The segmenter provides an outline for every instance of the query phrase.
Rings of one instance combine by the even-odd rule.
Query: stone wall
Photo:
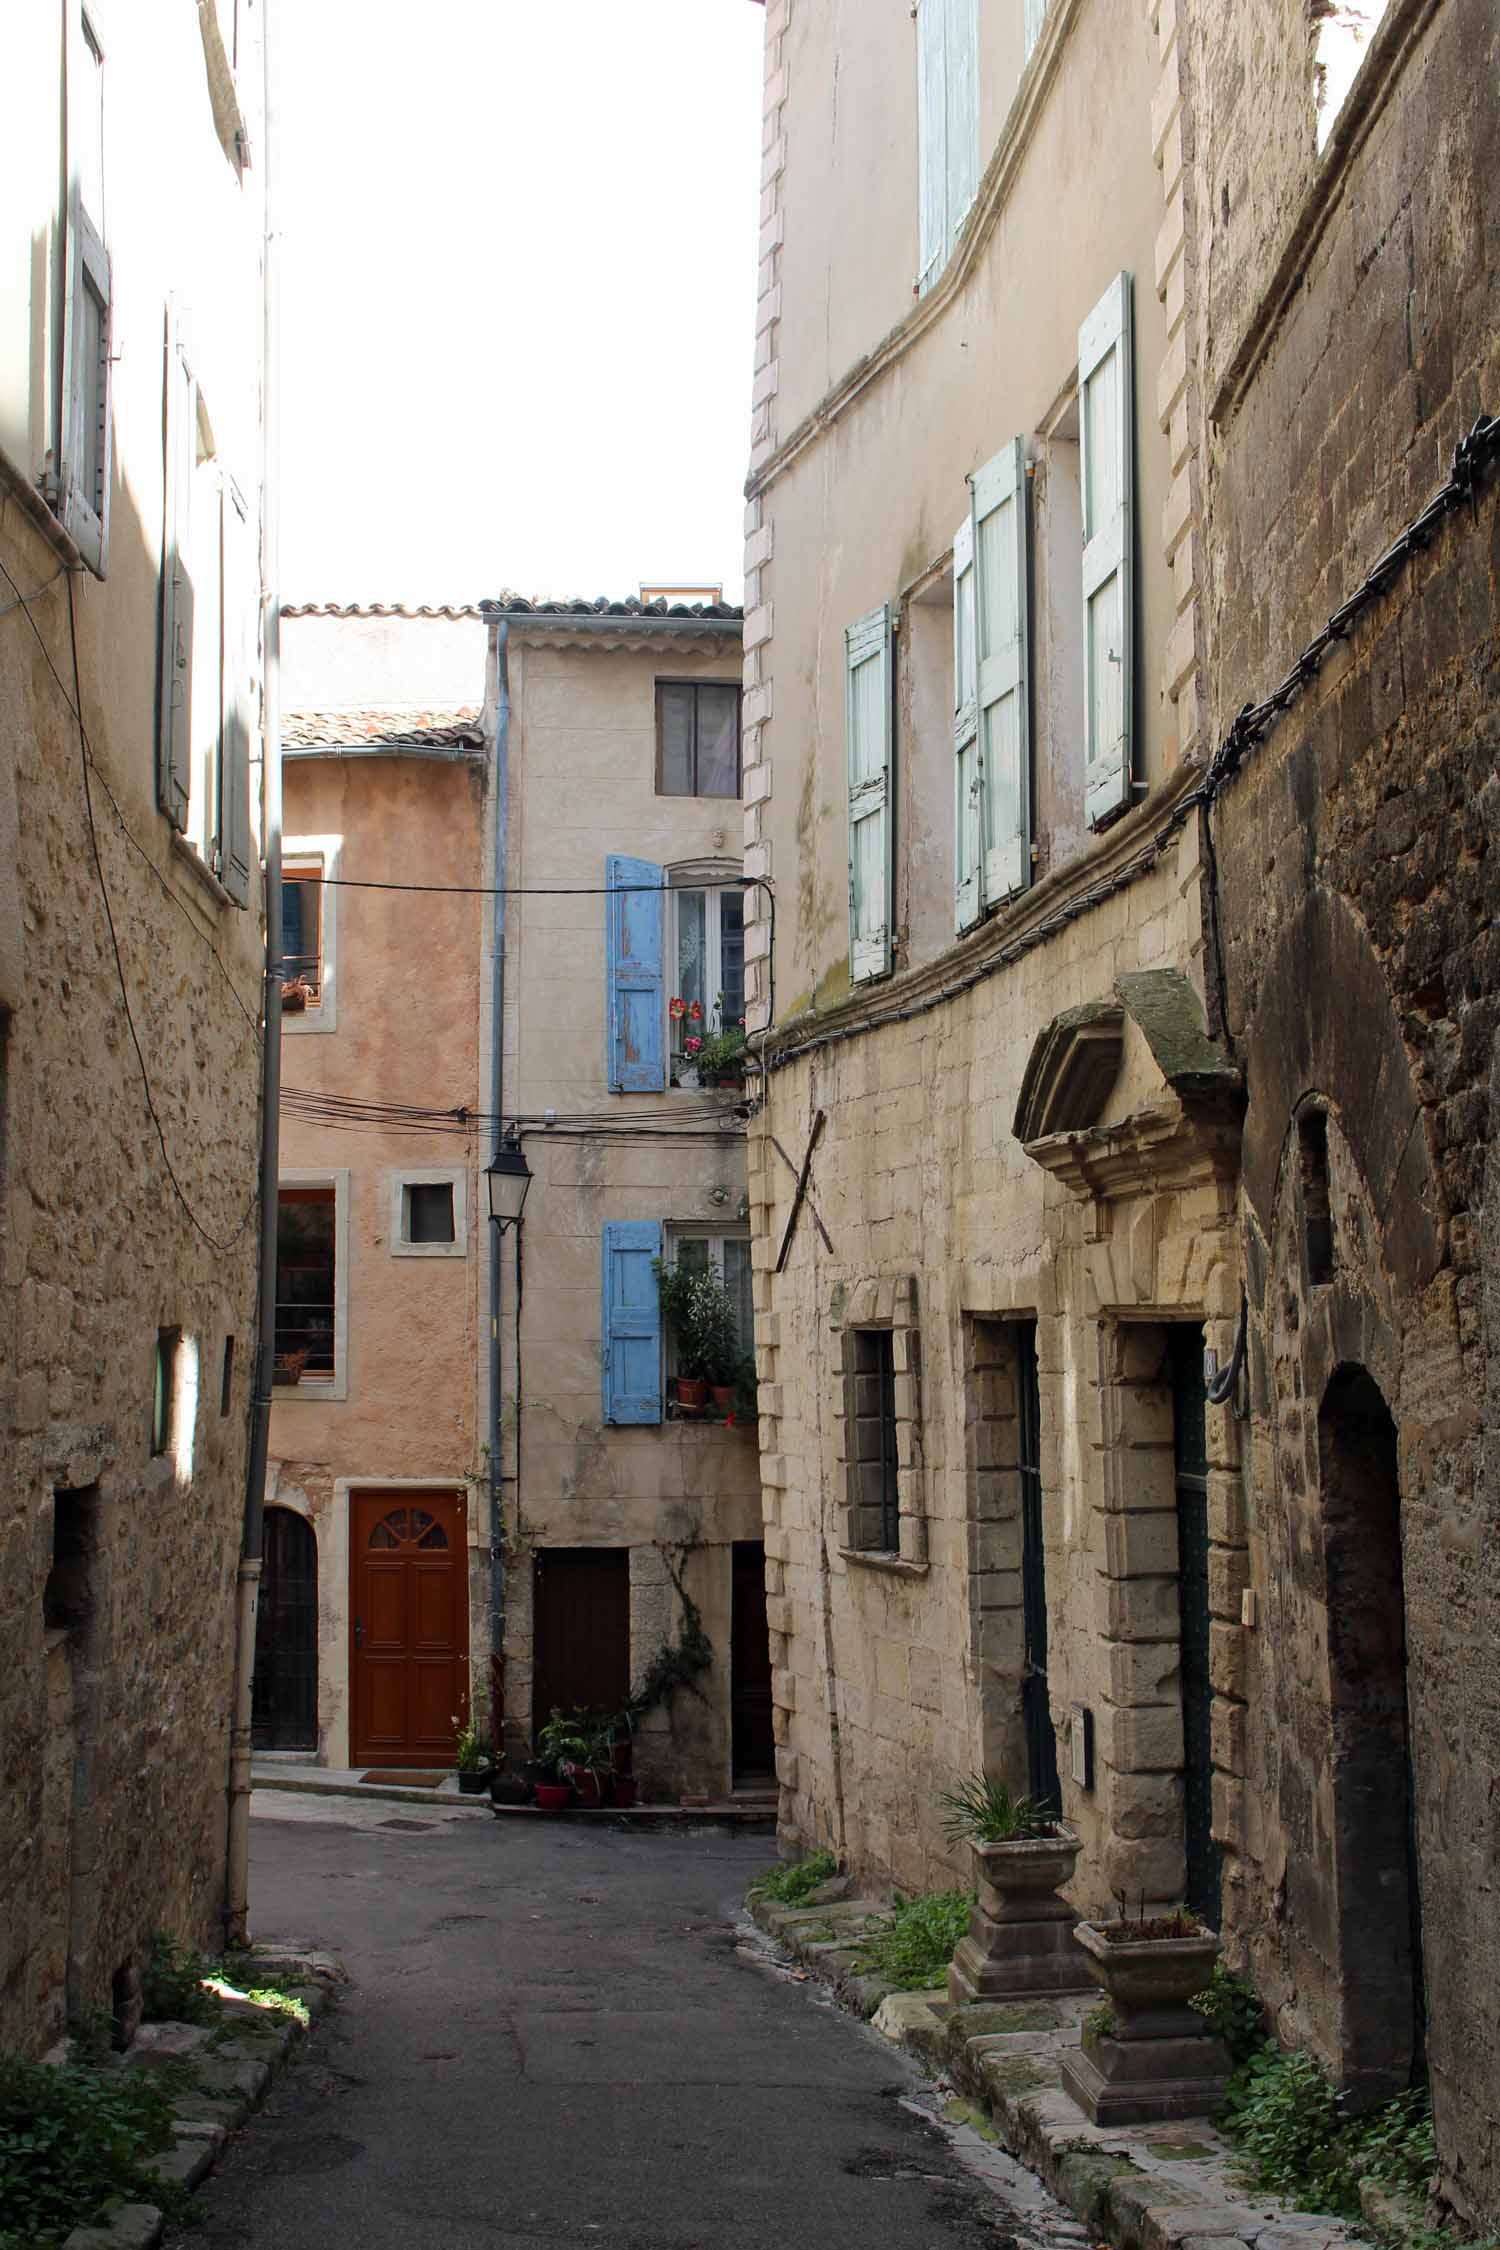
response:
[[[1247,1078],[1243,1212],[1251,1306],[1250,1555],[1262,1622],[1242,1638],[1244,1779],[1223,1806],[1242,1948],[1285,2036],[1308,2041],[1355,2092],[1382,2090],[1371,2041],[1398,2075],[1411,2059],[1414,2013],[1405,1906],[1412,1880],[1346,1788],[1349,1761],[1379,1728],[1380,1661],[1350,1643],[1350,1619],[1387,1605],[1405,1644],[1429,2066],[1447,2189],[1463,2212],[1492,2219],[1500,2206],[1490,1999],[1500,1967],[1493,1898],[1492,1800],[1499,1763],[1495,1600],[1481,1559],[1495,1544],[1494,1338],[1481,1309],[1494,1287],[1494,1073],[1500,963],[1495,941],[1497,521],[1492,479],[1402,572],[1227,791],[1216,818],[1228,1025]],[[1217,8],[1190,12],[1204,262],[1217,274],[1204,396],[1213,408],[1205,491],[1215,725],[1267,691],[1445,476],[1454,442],[1500,399],[1495,219],[1500,33],[1480,0],[1390,6],[1321,160],[1315,156],[1297,10],[1256,0],[1226,43]],[[1401,1532],[1384,1587],[1341,1598],[1341,1516],[1352,1472],[1340,1416],[1355,1394],[1367,1453],[1390,1415]],[[1367,1523],[1378,1523],[1380,1473],[1371,1459],[1361,1469]],[[1241,69],[1250,49],[1281,59],[1269,72]],[[1369,1871],[1390,1863],[1383,1895],[1367,1895]],[[1348,1735],[1351,1680],[1364,1736]],[[1400,1782],[1399,1745],[1383,1788]]]

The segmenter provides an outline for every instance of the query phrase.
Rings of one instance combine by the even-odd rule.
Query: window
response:
[[[299,979],[308,986],[306,1007],[318,1006],[322,993],[323,868],[320,861],[299,862],[283,868],[282,899],[282,960],[284,981]]]
[[[1315,1108],[1304,1111],[1297,1120],[1308,1281],[1318,1287],[1333,1280],[1336,1260],[1330,1185],[1327,1113]]]
[[[158,1330],[154,1364],[154,1373],[151,1450],[153,1457],[173,1451],[175,1442],[177,1358],[181,1342],[181,1330],[175,1326]]]
[[[851,1544],[862,1550],[893,1554],[899,1550],[898,1468],[895,1401],[894,1339],[890,1330],[857,1330],[852,1333],[852,1390],[849,1443],[853,1491]]]
[[[715,1232],[705,1229],[674,1227],[669,1234],[668,1252],[671,1263],[678,1268],[715,1273],[733,1304],[738,1348],[745,1358],[754,1358],[754,1338],[750,1243],[748,1228]],[[676,1374],[673,1341],[669,1333],[666,1344],[668,1376]]]
[[[887,973],[892,965],[891,900],[893,885],[891,794],[893,752],[892,617],[888,603],[846,629],[846,736],[849,796],[850,974],[852,984]]]
[[[54,1490],[53,1503],[51,1567],[43,1591],[43,1621],[47,1630],[74,1632],[87,1624],[93,1608],[99,1528],[99,1494],[97,1484],[79,1488]]]
[[[672,1083],[679,1083],[684,1066],[690,1066],[697,1050],[688,1043],[736,1026],[744,1015],[744,923],[742,890],[737,886],[674,887],[668,894],[672,923],[673,1002],[681,1002],[681,1011],[669,1003]]]
[[[971,478],[971,511],[954,540],[954,711],[956,834],[956,926],[961,932],[1029,882],[1031,834],[1028,587],[1030,548],[1024,441],[1018,437]]]
[[[974,200],[979,183],[978,0],[917,0],[919,209],[918,291],[929,289],[946,264]]]
[[[285,1372],[295,1363],[299,1377],[332,1380],[338,1371],[337,1331],[338,1291],[337,1197],[335,1185],[281,1186],[278,1201],[277,1276],[275,1319],[275,1352],[279,1370]]]
[[[391,1254],[396,1256],[464,1258],[467,1246],[467,1175],[460,1167],[400,1171],[392,1175]]]
[[[735,682],[657,682],[657,793],[662,795],[737,798],[740,792],[740,724],[741,690]]]
[[[1121,273],[1080,328],[1078,366],[1081,448],[1082,556],[1086,814],[1091,826],[1100,827],[1131,803],[1134,678],[1133,543],[1133,461],[1134,427],[1131,276]]]
[[[253,854],[250,812],[250,752],[256,694],[259,599],[258,531],[244,497],[218,457],[212,423],[191,366],[185,322],[175,310],[168,310],[165,372],[165,536],[162,571],[158,699],[158,800],[176,829],[237,905],[248,905]]]
[[[233,1395],[233,1382],[235,1355],[235,1337],[229,1333],[224,1340],[221,1371],[220,1418],[227,1418],[231,1410]]]
[[[112,285],[104,222],[104,51],[90,11],[70,0],[66,52],[66,117],[68,180],[64,233],[63,363],[56,487],[61,520],[92,569],[102,577],[106,566],[110,476],[111,420],[110,404]]]

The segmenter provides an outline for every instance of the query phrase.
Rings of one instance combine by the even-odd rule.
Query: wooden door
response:
[[[262,1573],[258,1593],[255,1661],[252,1688],[253,1745],[270,1751],[317,1748],[317,1554],[315,1534],[306,1519],[284,1507],[267,1507],[264,1520]]]
[[[544,1548],[536,1551],[534,1567],[534,1662],[532,1712],[533,1734],[545,1724],[553,1707],[567,1711],[582,1707],[602,1714],[621,1710],[630,1689],[629,1556],[628,1548]]]
[[[1187,1904],[1213,1929],[1220,1926],[1221,1851],[1212,1834],[1212,1763],[1206,1430],[1206,1391],[1203,1370],[1203,1330],[1196,1326],[1174,1326],[1170,1331],[1170,1365],[1174,1412],[1174,1444],[1179,1563],[1180,1676],[1184,1731],[1184,1832]]]
[[[454,1716],[467,1708],[467,1549],[464,1494],[443,1490],[385,1491],[351,1493],[351,1754],[354,1764],[436,1766],[452,1763],[455,1751]]]
[[[765,1582],[765,1551],[762,1542],[734,1542],[732,1553],[731,1670],[731,1731],[733,1783],[738,1788],[774,1781],[774,1741],[772,1727],[772,1684]]]
[[[1024,1321],[1014,1324],[1017,1358],[1019,1470],[1022,1529],[1022,1599],[1025,1658],[1022,1703],[1028,1762],[1027,1791],[1033,1798],[1061,1811],[1061,1794],[1048,1674],[1048,1620],[1041,1461],[1040,1400],[1035,1321]]]

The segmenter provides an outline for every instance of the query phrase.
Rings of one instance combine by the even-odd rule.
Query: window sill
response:
[[[232,908],[235,903],[227,891],[208,867],[195,847],[185,839],[179,831],[173,829],[171,833],[172,852],[177,863],[191,873],[197,885],[219,909]]]
[[[842,1559],[847,1563],[895,1576],[919,1579],[927,1577],[931,1569],[930,1562],[910,1562],[896,1554],[839,1547],[838,1551]]]
[[[342,1402],[347,1398],[347,1385],[336,1379],[310,1380],[304,1376],[297,1383],[273,1386],[272,1403],[278,1405],[300,1401],[310,1403]]]
[[[0,450],[0,488],[14,498],[38,534],[69,567],[76,570],[88,567],[87,560],[42,494],[29,482],[20,469],[4,452]]]
[[[462,1260],[468,1255],[466,1242],[457,1241],[452,1243],[429,1244],[417,1244],[393,1241],[388,1252],[392,1257],[430,1259]]]

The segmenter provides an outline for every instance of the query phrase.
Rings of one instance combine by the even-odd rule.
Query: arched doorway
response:
[[[265,1511],[252,1696],[253,1744],[258,1750],[316,1749],[317,1743],[317,1549],[313,1527],[304,1517],[285,1507],[270,1507]]]
[[[1425,2043],[1420,1904],[1415,1842],[1415,1807],[1406,1670],[1406,1632],[1396,1428],[1379,1388],[1363,1366],[1339,1367],[1325,1390],[1318,1426],[1325,1551],[1332,1803],[1340,1954],[1341,2084],[1361,2107],[1389,2097],[1423,2076]]]

